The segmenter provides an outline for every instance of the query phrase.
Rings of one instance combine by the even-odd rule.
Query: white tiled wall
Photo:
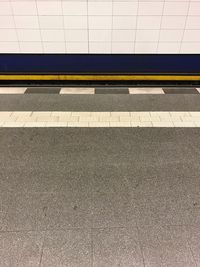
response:
[[[18,53],[200,53],[200,0],[6,0],[0,0],[0,53],[7,53],[11,52]]]

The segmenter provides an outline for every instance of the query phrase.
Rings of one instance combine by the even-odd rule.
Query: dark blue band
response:
[[[184,54],[182,55],[174,54],[100,54],[0,54],[0,73],[8,73],[76,73],[85,74],[90,73],[99,74],[103,73],[108,74],[114,74],[118,73],[123,74],[190,74],[200,74],[200,54]]]

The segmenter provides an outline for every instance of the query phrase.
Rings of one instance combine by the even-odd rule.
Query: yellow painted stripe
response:
[[[9,75],[0,75],[0,80],[54,80],[67,81],[74,80],[82,81],[86,80],[93,81],[104,81],[108,80],[113,81],[121,81],[119,80],[130,81],[138,80],[147,81],[200,81],[200,75],[190,75],[192,76],[186,75],[56,75],[52,74],[46,75],[37,74],[11,75],[7,74]]]

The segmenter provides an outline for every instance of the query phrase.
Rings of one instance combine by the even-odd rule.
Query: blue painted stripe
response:
[[[0,72],[4,74],[8,73],[77,73],[83,74],[85,73],[112,73],[129,74],[127,73],[136,74],[200,74],[200,54],[169,55],[165,54],[122,54],[0,54]]]

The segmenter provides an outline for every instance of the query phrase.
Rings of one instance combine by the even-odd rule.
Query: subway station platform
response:
[[[200,99],[199,88],[54,88],[22,88],[0,88],[0,241],[0,266],[16,266],[53,267],[57,266],[106,267],[118,266],[153,267],[169,266],[174,267],[200,267],[200,202],[199,198],[200,186],[199,178],[200,168],[199,160],[200,154]]]

